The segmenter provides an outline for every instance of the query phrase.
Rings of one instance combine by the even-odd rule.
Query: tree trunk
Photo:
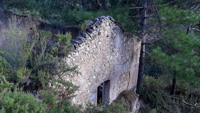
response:
[[[173,95],[174,95],[176,86],[176,72],[174,72],[172,82],[171,90],[170,94]]]
[[[107,10],[107,6],[105,5],[107,5],[106,0],[102,0],[102,2],[103,10]]]
[[[82,9],[85,10],[86,10],[86,0],[82,0]]]
[[[98,0],[95,0],[93,3],[96,9],[96,10],[100,9],[100,5]]]
[[[0,0],[0,9],[2,5],[2,0]]]
[[[147,22],[147,0],[143,0],[142,2],[142,6],[143,8],[141,14],[141,41],[142,39],[141,48],[140,54],[139,65],[139,69],[137,82],[137,86],[136,93],[139,94],[141,85],[142,85],[144,71],[144,67],[145,63],[144,65],[145,51],[145,45],[146,39],[146,35],[145,31],[146,33],[146,27],[145,29]]]

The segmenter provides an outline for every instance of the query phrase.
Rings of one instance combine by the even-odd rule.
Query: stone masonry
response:
[[[76,85],[80,86],[76,93],[76,97],[72,98],[72,103],[85,105],[89,102],[95,105],[97,104],[98,92],[98,86],[99,86],[106,81],[110,80],[109,92],[109,104],[113,102],[118,96],[122,91],[126,90],[135,89],[137,83],[137,79],[139,64],[139,58],[140,54],[141,42],[137,37],[129,33],[125,33],[113,22],[115,21],[112,17],[106,16],[101,16],[103,17],[97,18],[93,21],[89,21],[89,27],[86,31],[81,33],[81,34],[76,40],[72,40],[75,49],[65,58],[66,63],[70,66],[77,66],[78,73],[71,78],[66,73],[63,78],[70,81]]]

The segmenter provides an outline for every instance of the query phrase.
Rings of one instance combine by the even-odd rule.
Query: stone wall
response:
[[[31,27],[32,29],[34,25],[37,26],[41,23],[39,22],[38,21],[31,18],[26,17],[22,16],[18,16],[13,14],[9,12],[3,11],[5,10],[0,9],[0,48],[5,45],[8,39],[9,38],[5,36],[4,31],[9,31],[11,28],[14,29],[16,28],[19,29],[27,34],[31,31]]]
[[[0,47],[4,46],[8,39],[3,32],[5,31],[9,31],[14,28],[15,28],[19,29],[27,34],[31,33],[32,30],[35,25],[37,29],[42,30],[49,31],[53,33],[53,34],[62,33],[60,34],[65,34],[66,32],[70,32],[72,36],[72,38],[76,38],[78,35],[80,31],[79,28],[72,26],[61,26],[53,24],[45,23],[43,21],[32,18],[27,16],[21,15],[17,15],[8,11],[3,11],[5,10],[0,9]]]
[[[89,28],[84,32],[75,40],[72,41],[75,49],[65,59],[66,63],[70,66],[77,66],[78,73],[72,78],[67,75],[69,74],[64,74],[64,79],[72,81],[74,84],[80,86],[79,90],[76,93],[77,96],[72,99],[72,103],[77,104],[82,104],[83,106],[88,102],[89,102],[95,105],[97,104],[97,87],[105,81],[110,80],[110,92],[109,97],[110,103],[117,98],[120,93],[125,90],[133,89],[136,88],[139,63],[139,58],[141,45],[141,41],[135,36],[129,33],[124,33],[114,22],[115,20],[111,17],[105,17],[103,16],[101,17],[89,22],[90,24]]]

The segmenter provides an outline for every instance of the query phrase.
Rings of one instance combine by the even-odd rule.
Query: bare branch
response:
[[[143,7],[132,7],[129,9],[143,9]]]
[[[150,52],[149,54],[146,50],[145,53],[151,58],[152,58],[150,54]]]
[[[191,30],[194,30],[200,32],[200,30],[195,28],[191,28]]]
[[[183,103],[188,106],[193,107],[200,108],[200,107],[199,104],[198,106],[196,102],[196,104],[191,104],[182,99],[172,96],[166,95],[162,95],[165,97],[166,97],[177,100]]]

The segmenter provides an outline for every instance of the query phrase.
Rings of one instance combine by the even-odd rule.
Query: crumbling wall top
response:
[[[85,38],[90,38],[88,39],[92,40],[94,39],[94,35],[101,35],[96,33],[98,32],[99,34],[101,30],[102,32],[102,28],[103,29],[108,26],[111,28],[113,28],[114,31],[119,32],[123,32],[124,37],[130,38],[134,38],[138,39],[139,42],[141,40],[135,35],[131,33],[125,32],[122,31],[124,30],[116,31],[117,29],[114,28],[119,27],[119,26],[115,24],[116,21],[113,17],[109,16],[102,16],[98,18],[96,18],[93,20],[88,20],[88,29],[87,27],[86,31],[82,31],[77,38],[73,39],[71,43],[73,44],[73,46],[72,50],[77,48],[82,43],[87,39]]]

